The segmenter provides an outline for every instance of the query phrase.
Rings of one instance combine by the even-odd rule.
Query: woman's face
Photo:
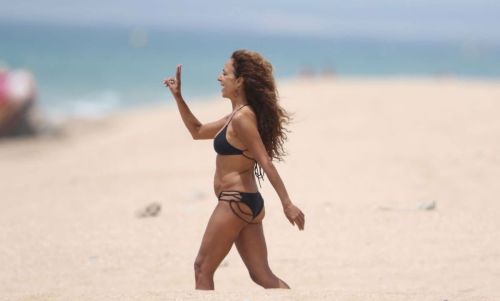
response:
[[[222,97],[227,98],[232,98],[238,94],[237,92],[240,87],[240,80],[237,80],[234,73],[233,60],[229,59],[225,64],[221,74],[219,75],[218,80],[222,87],[221,91],[222,93]]]

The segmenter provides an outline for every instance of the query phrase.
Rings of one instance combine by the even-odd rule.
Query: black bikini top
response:
[[[260,187],[260,179],[264,180],[262,168],[258,164],[256,160],[244,154],[245,150],[241,150],[235,147],[229,143],[226,137],[227,128],[233,117],[235,113],[247,105],[244,105],[232,113],[228,121],[223,128],[214,138],[214,149],[218,155],[241,155],[250,160],[255,161],[254,169],[254,173],[257,178],[259,182]]]

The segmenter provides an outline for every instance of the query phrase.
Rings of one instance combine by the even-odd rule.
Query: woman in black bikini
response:
[[[289,117],[279,104],[271,64],[258,53],[245,50],[239,50],[234,52],[229,60],[225,63],[222,73],[218,78],[222,88],[222,97],[231,99],[232,113],[216,121],[203,124],[192,114],[181,95],[181,65],[177,66],[175,78],[167,78],[164,82],[175,98],[182,120],[194,139],[214,139],[214,148],[217,153],[214,181],[214,189],[219,201],[210,218],[194,265],[196,285],[196,289],[214,289],[213,274],[234,243],[254,282],[266,288],[290,288],[286,283],[273,274],[268,264],[267,252],[262,223],[265,214],[263,197],[259,194],[255,176],[259,182],[263,177],[262,169],[266,174],[281,200],[285,215],[292,225],[296,224],[300,230],[304,230],[305,218],[301,210],[292,203],[284,185],[271,159],[281,160],[284,154],[283,143],[286,139],[284,126],[288,121]]]

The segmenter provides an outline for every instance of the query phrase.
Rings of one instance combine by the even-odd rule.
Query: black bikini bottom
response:
[[[234,214],[246,222],[250,223],[260,214],[264,207],[264,200],[259,192],[251,192],[229,191],[221,191],[218,197],[218,200],[228,202]],[[245,208],[247,205],[251,212],[251,213]],[[246,206],[239,206],[241,203],[245,204]]]

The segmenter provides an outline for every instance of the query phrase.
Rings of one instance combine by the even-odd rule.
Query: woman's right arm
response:
[[[182,119],[186,127],[189,131],[194,140],[201,139],[212,139],[220,129],[224,126],[227,116],[216,121],[204,124],[203,124],[196,118],[187,105],[182,96],[181,91],[181,65],[178,65],[177,67],[175,80],[172,76],[164,80],[164,84],[169,88],[175,100]]]

